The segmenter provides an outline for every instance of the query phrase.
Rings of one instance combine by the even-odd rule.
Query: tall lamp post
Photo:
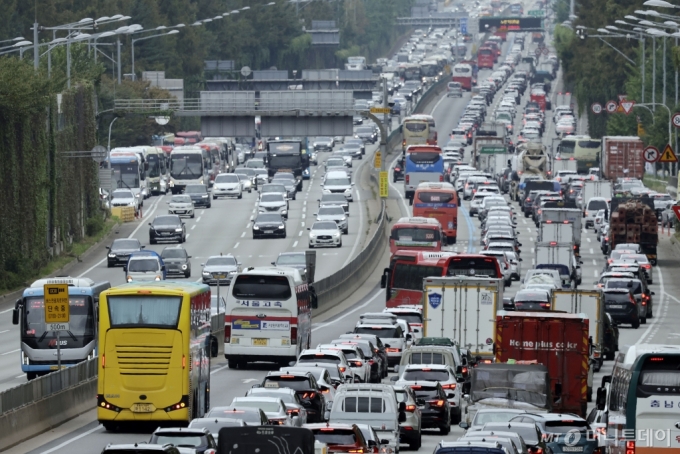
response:
[[[135,57],[134,48],[135,42],[156,38],[169,35],[178,34],[180,30],[171,30],[168,32],[159,34],[135,39],[131,39],[131,45],[132,67],[132,74],[133,80],[136,80],[135,65]]]

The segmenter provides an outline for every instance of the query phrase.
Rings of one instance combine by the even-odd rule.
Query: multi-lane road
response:
[[[320,168],[292,206],[288,227],[289,237],[284,240],[251,240],[249,221],[255,207],[256,194],[244,195],[244,200],[219,200],[208,210],[201,211],[195,220],[187,221],[189,237],[186,247],[194,257],[194,278],[199,278],[200,263],[203,258],[221,252],[232,252],[248,265],[267,265],[283,250],[303,250],[307,247],[305,226],[309,226],[319,192]],[[639,343],[678,343],[677,327],[680,323],[680,300],[674,296],[679,293],[680,283],[674,280],[674,271],[679,259],[672,250],[668,238],[663,236],[659,246],[659,264],[654,271],[655,317],[638,329],[620,327],[620,349]],[[98,424],[93,410],[53,430],[10,449],[9,453],[69,453],[76,454],[98,452],[109,443],[148,441],[149,433],[108,433]],[[384,292],[378,288],[380,270],[388,264],[387,251],[380,267],[371,275],[361,291],[334,310],[314,319],[313,344],[327,342],[352,329],[361,312],[380,311],[384,306]],[[230,370],[223,358],[215,358],[212,363],[211,403],[216,406],[229,404],[234,396],[242,396],[254,383],[258,383],[273,365],[261,364],[246,370]],[[321,277],[328,275],[356,254],[365,238],[357,237],[367,230],[367,214],[360,216],[363,204],[371,197],[371,193],[357,185],[359,196],[352,206],[349,241],[339,250],[320,251],[318,272]],[[433,103],[431,111],[437,123],[441,145],[445,145],[450,130],[455,126],[471,96],[467,94],[461,99],[442,98]],[[604,266],[604,260],[593,232],[584,232],[581,250],[583,283],[581,288],[590,288]],[[0,317],[0,339],[0,374],[10,366],[17,376],[16,353],[11,352],[19,346],[13,328],[9,323],[9,312],[4,312]],[[461,252],[479,252],[479,224],[476,218],[471,218],[467,212],[468,204],[461,206],[457,249]],[[519,215],[517,231],[522,248],[522,269],[532,268],[536,227]],[[114,284],[123,283],[122,269],[111,270],[102,262],[80,264],[72,274],[81,274],[96,279],[108,279]],[[389,215],[392,219],[411,214],[408,204],[404,201],[402,183],[394,183],[390,185]],[[440,440],[456,440],[464,431],[455,427],[448,436],[443,437],[436,431],[424,431],[422,452],[430,452]],[[147,218],[163,211],[164,197],[147,201]],[[148,245],[146,223],[142,222],[136,230],[130,233]],[[544,141],[548,146],[552,135],[552,119],[550,114]],[[604,368],[595,377],[595,387],[603,375],[610,371],[612,363],[607,361]],[[519,288],[519,283],[515,282],[505,291],[513,295]],[[23,378],[5,377],[3,383],[20,382]],[[489,72],[480,72],[480,79]],[[375,149],[368,148],[367,156]]]

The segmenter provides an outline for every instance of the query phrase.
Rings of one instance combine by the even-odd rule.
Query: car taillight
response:
[[[530,198],[526,198],[526,201],[529,202],[532,200]]]
[[[313,399],[316,395],[316,393],[314,392],[305,392],[302,397],[304,399]]]
[[[349,453],[364,453],[364,450],[362,449],[355,449],[357,450],[352,450],[346,451]]]
[[[343,366],[339,367],[340,372],[343,372],[343,374],[346,370],[347,369]]]
[[[444,400],[434,400],[429,402],[431,406],[438,407],[443,407],[445,402]]]
[[[444,181],[444,179],[443,175],[440,175],[439,177],[439,181],[442,182]]]
[[[224,339],[225,343],[230,343],[231,333],[231,325],[225,325],[224,332],[225,332],[225,336]]]
[[[297,416],[299,415],[299,411],[296,409],[287,409],[287,413],[293,416]]]
[[[541,308],[546,309],[550,309],[550,303],[540,303]]]
[[[408,184],[409,184],[410,180],[410,176],[408,174],[406,175],[405,176],[405,183]]]
[[[607,237],[605,237],[605,241],[608,241],[609,238]]]
[[[407,405],[406,407],[406,411],[410,412],[414,412],[416,410],[416,406],[414,405]]]
[[[445,384],[447,385],[442,385],[442,388],[445,389],[456,389],[456,384]]]
[[[296,327],[291,327],[291,345],[297,345],[297,338],[298,328]]]
[[[586,210],[585,215],[586,216],[590,215],[589,214]]]
[[[635,441],[626,441],[626,454],[635,454]]]
[[[401,349],[397,348],[386,348],[386,351],[389,352],[397,353],[401,351]]]
[[[352,361],[354,362],[350,362],[351,366],[356,367],[360,367],[364,364],[360,361]]]

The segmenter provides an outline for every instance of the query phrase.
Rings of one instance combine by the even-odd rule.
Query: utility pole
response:
[[[120,86],[121,83],[121,46],[120,37],[118,37],[117,40],[117,81]]]
[[[37,9],[36,11],[36,17],[35,21],[33,25],[33,39],[34,61],[34,70],[38,71],[39,65],[39,44],[38,46],[39,25],[37,22]]]

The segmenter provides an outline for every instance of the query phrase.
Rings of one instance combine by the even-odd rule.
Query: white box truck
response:
[[[548,221],[540,223],[538,233],[537,242],[546,242],[569,243],[573,242],[574,234],[573,230],[575,225],[569,221],[558,222]]]
[[[577,163],[578,163],[575,159],[571,158],[567,159],[555,158],[552,162],[552,177],[556,176],[561,171],[570,171],[577,172]]]
[[[580,256],[581,237],[582,229],[582,220],[583,214],[580,209],[574,208],[555,208],[549,207],[547,208],[543,208],[540,217],[541,222],[551,221],[554,223],[562,223],[567,220],[573,224],[573,239],[570,241],[575,245],[574,252],[576,256]]]
[[[423,282],[425,299],[423,314],[424,322],[424,337],[443,337],[450,338],[462,348],[468,348],[472,355],[489,359],[493,358],[493,345],[494,341],[496,312],[498,308],[502,308],[504,281],[499,279],[459,276],[451,277],[425,278]]]

